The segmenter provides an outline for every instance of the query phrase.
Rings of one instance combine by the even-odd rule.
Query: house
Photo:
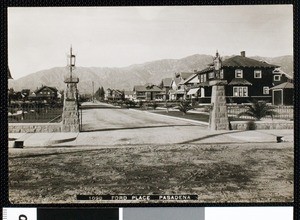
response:
[[[270,89],[273,85],[275,77],[274,76],[279,74],[273,72],[280,67],[279,66],[260,61],[246,57],[245,51],[242,51],[240,55],[234,56],[223,61],[221,60],[220,56],[217,52],[213,63],[206,68],[198,72],[197,71],[200,83],[200,89],[203,89],[203,96],[200,97],[200,102],[206,103],[210,103],[211,91],[210,81],[216,78],[225,80],[228,83],[225,87],[225,93],[227,102],[234,103],[246,103],[254,99],[263,100],[272,103],[272,94],[270,93]],[[216,66],[219,66],[220,71],[215,71]]]
[[[133,100],[134,98],[134,91],[124,91],[124,93],[125,99],[129,100]]]
[[[141,100],[145,101],[152,100],[162,100],[163,96],[163,90],[159,87],[155,85],[151,84],[148,84],[144,85],[140,85],[134,86],[133,90],[134,94],[133,96],[135,100]]]
[[[182,84],[186,93],[185,95],[185,99],[192,100],[198,100],[198,96],[201,96],[201,89],[199,88],[199,84],[200,82],[197,73],[193,73],[192,75],[185,80],[184,80]]]
[[[106,88],[105,95],[104,99],[107,100],[112,100],[112,91],[109,87],[107,90]]]
[[[39,101],[49,102],[50,101],[54,101],[58,99],[58,91],[55,87],[43,86],[40,88],[39,88],[29,95],[28,98],[32,100]]]
[[[285,82],[271,88],[270,90],[272,91],[272,104],[275,105],[293,105],[294,95],[294,87],[293,83],[289,82]]]
[[[163,96],[163,100],[169,100],[169,92],[172,87],[172,78],[166,78],[162,79],[162,80],[159,87],[162,89]]]
[[[123,91],[112,89],[108,88],[105,93],[105,100],[122,100],[124,99],[124,95]]]
[[[171,86],[173,91],[171,92],[172,94],[169,92],[170,100],[178,100],[185,99],[186,92],[183,82],[192,75],[195,73],[191,72],[177,72],[179,73],[175,73],[175,77],[173,78]],[[173,92],[174,90],[175,92],[175,93]]]

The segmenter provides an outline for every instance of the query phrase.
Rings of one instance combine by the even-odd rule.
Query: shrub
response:
[[[181,101],[178,107],[177,107],[179,111],[181,111],[184,115],[190,110],[194,108],[191,104],[190,102],[186,101]]]
[[[250,116],[254,118],[258,121],[267,116],[271,116],[272,120],[274,116],[278,114],[278,113],[273,110],[274,108],[274,107],[269,105],[264,101],[260,101],[254,100],[251,104],[250,106],[246,106],[247,110],[239,114],[238,113],[238,117],[243,116]]]

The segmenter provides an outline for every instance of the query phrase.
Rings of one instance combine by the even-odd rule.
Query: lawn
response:
[[[22,113],[21,109],[17,114],[13,114],[8,116],[8,122],[11,123],[47,123],[49,122],[56,123],[61,121],[61,117],[63,110],[62,108],[58,108],[40,109],[36,109],[32,108],[31,110],[29,109],[26,110],[28,111],[24,111],[23,118],[22,120]]]
[[[215,144],[197,145],[187,144],[159,146],[150,145],[138,146],[117,146],[113,148],[87,147],[65,148],[10,149],[9,156],[9,198],[12,203],[77,203],[76,195],[81,194],[159,194],[197,194],[199,200],[194,202],[220,203],[231,202],[293,202],[293,176],[293,144],[256,143],[254,144],[225,144],[221,145]]]

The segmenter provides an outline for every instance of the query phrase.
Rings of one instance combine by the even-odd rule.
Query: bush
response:
[[[181,111],[184,115],[190,110],[195,108],[191,105],[191,103],[187,101],[181,101],[178,107],[177,107],[179,111]]]
[[[247,130],[256,130],[257,127],[254,121],[251,121],[247,122]]]

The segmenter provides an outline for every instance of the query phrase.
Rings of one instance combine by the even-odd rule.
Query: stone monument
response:
[[[78,96],[77,83],[79,82],[79,78],[74,75],[73,71],[75,68],[75,55],[72,54],[72,46],[70,49],[69,62],[68,66],[69,68],[69,72],[65,77],[64,81],[66,84],[64,95],[64,102],[62,118],[62,127],[61,131],[64,132],[79,132],[79,125],[80,121],[79,121],[78,100],[77,101]]]
[[[227,112],[226,100],[225,91],[225,85],[227,85],[227,81],[223,79],[223,75],[221,78],[221,74],[222,62],[218,52],[217,51],[215,59],[214,60],[214,78],[208,82],[211,87],[212,85],[211,106],[209,122],[209,128],[212,130],[229,130],[229,122]]]

